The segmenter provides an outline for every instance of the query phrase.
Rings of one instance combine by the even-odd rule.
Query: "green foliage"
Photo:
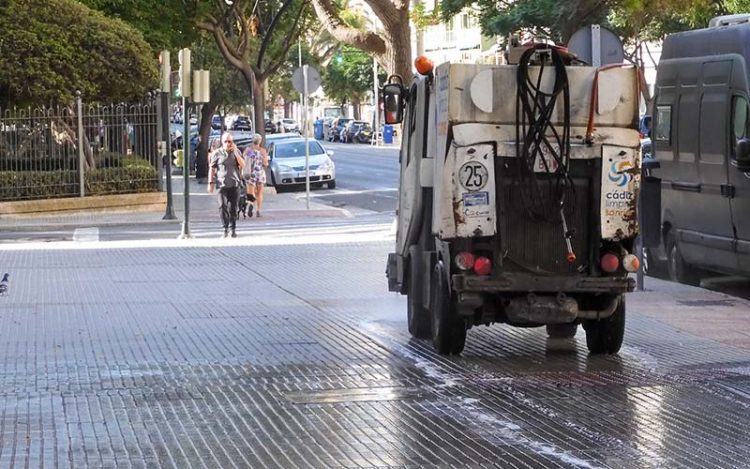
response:
[[[78,171],[28,171],[24,172],[0,171],[0,200],[5,201],[55,198],[77,196],[79,190]],[[138,165],[115,168],[107,168],[91,170],[84,173],[86,194],[90,196],[111,194],[153,192],[158,190],[158,172],[151,164],[145,165]]]
[[[502,37],[522,31],[532,32],[536,37],[546,37],[559,42],[565,42],[571,34],[581,27],[590,24],[600,24],[613,28],[629,43],[663,39],[666,34],[684,30],[706,27],[710,18],[719,15],[750,11],[750,0],[607,0],[595,2],[588,0],[525,0],[507,1],[485,0],[442,0],[442,19],[448,19],[468,6],[477,5],[480,10],[480,24],[485,35],[498,35]]]
[[[442,18],[442,8],[440,3],[437,3],[433,9],[428,13],[425,6],[421,1],[415,5],[409,10],[410,17],[417,30],[422,30],[429,26],[431,26],[439,24]]]
[[[251,97],[247,84],[237,69],[228,64],[218,49],[212,37],[202,33],[191,47],[192,53],[191,61],[193,69],[202,69],[210,71],[210,83],[211,101],[232,108],[246,106],[250,103]]]
[[[141,98],[157,85],[157,65],[150,49],[138,31],[119,20],[109,18],[73,0],[10,0],[6,8],[0,9],[0,29],[3,33],[0,42],[0,107],[51,104],[68,104],[73,101],[75,91],[80,90],[87,101],[133,101]]]
[[[360,103],[365,99],[367,92],[373,88],[373,61],[370,55],[363,51],[351,46],[341,46],[335,53],[333,58],[326,67],[323,79],[323,87],[326,95],[334,101],[343,104],[347,103],[356,104]]]
[[[195,40],[197,33],[192,16],[195,12],[188,8],[183,0],[159,0],[158,14],[154,8],[156,3],[152,0],[78,0],[92,9],[100,11],[110,17],[120,19],[140,31],[146,41],[156,54],[163,49],[174,50],[187,46]]]

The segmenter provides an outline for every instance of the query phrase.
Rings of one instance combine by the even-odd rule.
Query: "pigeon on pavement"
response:
[[[1,281],[0,282],[0,296],[4,296],[7,294],[8,288],[8,284],[9,274],[5,273]]]

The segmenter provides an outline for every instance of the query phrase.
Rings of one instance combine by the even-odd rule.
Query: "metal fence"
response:
[[[146,192],[159,190],[161,159],[158,155],[158,101],[150,97],[138,104],[85,105],[79,97],[73,105],[30,109],[0,109],[0,201],[40,199],[77,196]]]

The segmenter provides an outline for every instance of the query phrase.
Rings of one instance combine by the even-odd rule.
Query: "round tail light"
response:
[[[623,266],[626,271],[631,272],[637,272],[640,266],[640,261],[636,255],[632,254],[627,254],[623,259]]]
[[[460,252],[455,256],[454,261],[455,265],[461,270],[469,270],[473,268],[475,260],[473,254],[469,252]]]
[[[613,273],[617,271],[620,265],[619,258],[613,254],[609,253],[602,256],[600,263],[601,267],[603,271],[609,273]]]
[[[477,275],[483,276],[490,275],[492,267],[492,263],[490,259],[486,257],[481,256],[477,257],[474,263],[474,270]]]

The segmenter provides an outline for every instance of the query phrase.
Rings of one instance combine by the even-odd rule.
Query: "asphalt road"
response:
[[[314,195],[318,201],[340,208],[345,208],[359,215],[364,211],[372,211],[380,213],[394,213],[397,205],[397,191],[399,174],[398,149],[393,147],[373,147],[369,145],[329,143],[325,147],[334,151],[334,159],[336,166],[337,189],[333,191],[316,191]]]

